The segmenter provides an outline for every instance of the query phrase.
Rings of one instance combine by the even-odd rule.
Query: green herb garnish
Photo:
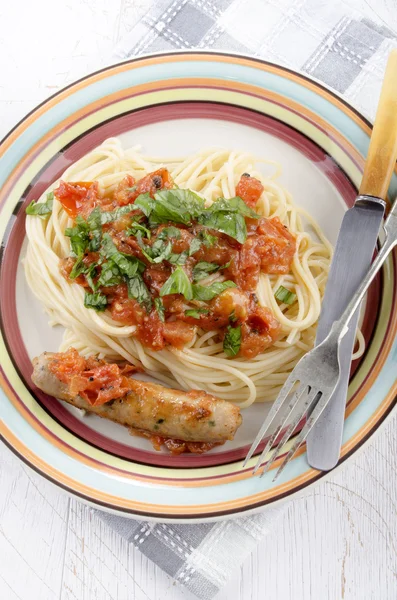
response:
[[[101,254],[114,262],[117,266],[121,274],[126,276],[127,278],[131,278],[143,272],[145,268],[145,264],[134,256],[127,255],[120,252],[118,250],[109,234],[105,233],[102,240]]]
[[[87,223],[89,228],[89,239],[90,237],[89,246],[89,251],[95,251],[99,250],[101,242],[102,234],[102,224],[101,217],[102,213],[97,206],[90,214],[87,219]]]
[[[199,238],[194,238],[191,242],[189,248],[189,256],[191,256],[197,252],[201,247],[202,243]]]
[[[202,308],[198,308],[196,309],[192,309],[186,310],[184,314],[187,316],[197,319],[200,319],[200,316],[203,314],[208,314],[210,310]]]
[[[147,287],[140,274],[136,274],[134,277],[127,279],[128,296],[137,300],[140,305],[144,306],[145,309],[150,312],[152,305],[151,295]]]
[[[228,288],[237,287],[233,281],[226,281],[224,282],[216,282],[208,286],[204,286],[197,284],[192,284],[193,296],[196,300],[206,301],[212,300],[212,299],[220,294]]]
[[[204,230],[199,233],[199,236],[203,243],[207,248],[211,247],[217,242],[218,238],[207,231],[205,230]]]
[[[167,260],[172,264],[177,265],[183,265],[185,264],[188,257],[189,256],[187,251],[183,251],[183,252],[179,254],[177,253],[172,253]]]
[[[81,257],[76,260],[70,273],[69,276],[70,279],[74,279],[78,277],[80,275],[86,270],[86,266],[83,261],[82,257]]]
[[[32,200],[25,210],[26,214],[33,216],[38,216],[45,219],[52,212],[54,195],[53,192],[49,192],[46,197],[46,202],[40,202]]]
[[[180,239],[181,235],[180,231],[177,227],[171,226],[168,227],[166,227],[159,232],[157,236],[157,239],[165,240],[172,239]]]
[[[169,277],[160,290],[160,296],[162,297],[166,295],[174,294],[178,293],[183,295],[187,300],[191,300],[193,298],[192,285],[187,275],[181,266],[177,266],[173,273]]]
[[[136,209],[135,204],[129,204],[124,206],[119,207],[112,211],[107,211],[101,212],[101,221],[102,225],[111,222],[115,221]]]
[[[102,264],[101,273],[97,285],[107,287],[118,285],[124,282],[121,272],[117,265],[113,260],[109,260],[109,261]]]
[[[246,205],[240,197],[235,197],[228,200],[221,198],[217,200],[204,212],[198,218],[199,223],[207,227],[224,233],[235,239],[241,243],[245,243],[247,236],[247,230],[245,221],[245,217],[256,218],[260,217]]]
[[[160,320],[163,322],[165,322],[165,308],[161,298],[160,297],[156,297],[154,300],[155,307],[159,315]]]
[[[107,300],[106,296],[98,292],[94,293],[90,293],[86,292],[84,299],[84,307],[89,308],[96,310],[97,312],[101,312],[105,310],[107,306]]]
[[[139,233],[149,239],[151,238],[151,231],[144,226],[139,223],[135,222],[133,222],[130,227],[130,228],[126,230],[126,235],[129,236],[134,236],[136,237],[138,233]]]
[[[207,277],[211,273],[218,271],[221,267],[220,265],[203,261],[196,264],[193,269],[193,277],[194,281],[199,281]]]
[[[81,256],[88,249],[90,242],[90,237],[89,233],[90,229],[88,224],[79,214],[75,220],[75,226],[71,228],[65,228],[65,236],[69,237],[72,251],[75,256]]]
[[[135,208],[139,208],[149,220],[150,227],[154,227],[162,223],[173,222],[187,225],[191,224],[192,219],[197,217],[204,209],[204,200],[199,196],[190,190],[180,189],[175,189],[171,190],[162,190],[156,193],[154,199],[148,194],[143,194],[139,195],[134,204]]]
[[[228,357],[233,357],[237,355],[240,349],[241,345],[241,326],[233,327],[229,325],[227,328],[226,333],[223,344],[223,349],[225,353]]]
[[[275,294],[275,298],[281,302],[285,304],[289,305],[293,304],[296,300],[297,299],[297,295],[281,285],[277,290]]]

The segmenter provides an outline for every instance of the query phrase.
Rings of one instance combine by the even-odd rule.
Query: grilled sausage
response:
[[[49,369],[52,354],[45,352],[33,360],[34,370],[32,376],[33,383],[44,392],[67,402],[74,406],[134,429],[142,430],[161,437],[182,440],[188,442],[200,442],[217,443],[232,439],[242,421],[239,408],[231,403],[213,396],[203,391],[194,391],[186,392],[166,388],[160,385],[128,377],[130,390],[123,398],[114,399],[99,406],[93,406],[79,395],[71,396],[68,385],[60,381]]]

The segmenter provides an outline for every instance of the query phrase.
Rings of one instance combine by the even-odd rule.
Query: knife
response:
[[[397,50],[393,50],[389,56],[370,142],[362,180],[354,206],[345,213],[339,233],[324,295],[315,344],[321,343],[329,333],[332,323],[340,317],[368,270],[373,255],[384,213],[388,189],[397,158]],[[340,345],[340,357],[341,373],[338,385],[330,401],[307,438],[307,458],[311,467],[325,471],[334,468],[339,460],[344,422],[344,417],[351,362],[359,311],[359,309]]]

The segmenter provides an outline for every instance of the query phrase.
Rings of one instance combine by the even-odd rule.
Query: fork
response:
[[[243,463],[244,468],[261,442],[270,432],[271,426],[276,422],[278,424],[262,452],[253,471],[255,475],[261,467],[267,454],[287,423],[293,412],[297,409],[298,413],[292,420],[271,456],[265,463],[261,477],[268,471],[280,453],[281,449],[289,439],[300,421],[306,416],[306,422],[294,443],[279,468],[273,480],[276,480],[304,441],[330,399],[338,383],[340,374],[339,349],[340,341],[348,331],[350,321],[361,302],[371,283],[391,251],[397,243],[397,200],[396,200],[384,224],[385,240],[375,260],[358,288],[340,319],[334,322],[328,335],[323,342],[314,348],[301,358],[287,379],[254,441]]]

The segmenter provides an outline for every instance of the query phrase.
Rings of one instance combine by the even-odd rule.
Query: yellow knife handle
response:
[[[397,48],[390,52],[383,82],[378,106],[372,133],[367,157],[359,193],[365,195],[375,196],[386,200],[387,193],[397,158]]]

